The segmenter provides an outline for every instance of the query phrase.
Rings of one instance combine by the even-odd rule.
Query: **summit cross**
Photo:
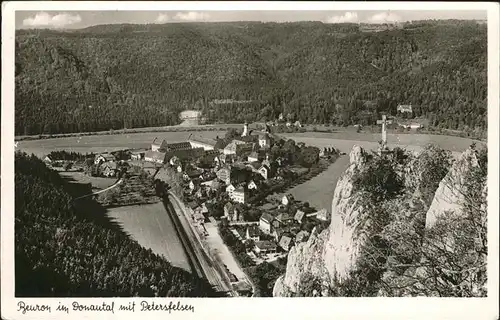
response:
[[[387,142],[387,136],[386,125],[392,123],[392,120],[388,120],[386,116],[387,115],[382,115],[382,120],[377,120],[377,124],[381,124],[382,126],[382,145],[385,146],[386,146]]]

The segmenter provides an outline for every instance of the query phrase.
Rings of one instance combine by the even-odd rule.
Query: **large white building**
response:
[[[246,193],[244,188],[242,187],[238,187],[240,188],[236,188],[233,192],[229,194],[230,198],[235,202],[241,203],[244,204],[246,200]]]
[[[263,148],[269,148],[271,145],[271,140],[268,133],[266,132],[259,132],[259,136],[258,141],[260,147]]]
[[[192,148],[202,148],[206,151],[210,150],[214,150],[216,143],[216,141],[215,140],[197,137],[195,138],[193,138],[189,139],[189,143],[191,144]]]

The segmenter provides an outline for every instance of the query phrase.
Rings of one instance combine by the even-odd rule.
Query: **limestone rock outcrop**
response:
[[[359,203],[359,197],[353,184],[353,177],[359,171],[363,170],[366,162],[366,153],[360,146],[354,146],[350,154],[350,164],[346,171],[339,179],[336,186],[332,203],[332,216],[329,228],[318,234],[314,229],[308,241],[298,244],[289,251],[286,273],[277,280],[273,292],[273,296],[289,296],[299,290],[300,282],[303,276],[309,273],[326,283],[330,283],[332,278],[336,278],[340,281],[346,277],[356,260],[360,246],[365,239],[355,232],[358,222],[358,216],[363,211]]]
[[[357,191],[354,182],[355,175],[366,168],[367,157],[365,151],[358,146],[354,146],[350,154],[350,164],[346,171],[339,179],[336,186],[332,202],[332,216],[329,228],[319,233],[314,230],[308,240],[297,244],[289,252],[286,272],[276,281],[273,292],[273,296],[292,296],[300,291],[301,281],[306,275],[311,275],[327,286],[334,284],[333,279],[340,282],[346,279],[358,259],[361,247],[366,241],[366,235],[364,231],[364,225],[360,225],[361,217],[369,213],[364,211],[361,198],[362,193]],[[463,192],[466,187],[465,177],[469,170],[479,165],[477,152],[470,148],[459,156],[437,188],[430,206],[426,211],[427,207],[420,198],[419,183],[422,174],[418,163],[412,160],[407,165],[410,169],[404,171],[405,187],[410,192],[407,196],[408,204],[412,209],[417,202],[422,213],[426,213],[426,228],[431,228],[438,217],[450,210],[459,215],[462,210]],[[485,185],[482,193],[486,195],[487,189]]]
[[[440,183],[438,188],[435,193],[433,200],[427,212],[426,219],[426,228],[432,227],[435,223],[438,217],[442,215],[447,211],[451,211],[460,216],[462,209],[462,204],[464,200],[465,177],[468,171],[479,165],[477,155],[475,150],[469,148],[459,156],[445,177]]]

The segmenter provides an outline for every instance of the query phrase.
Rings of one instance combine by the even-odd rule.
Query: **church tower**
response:
[[[248,123],[246,122],[245,121],[244,126],[243,132],[241,136],[243,137],[248,136]]]

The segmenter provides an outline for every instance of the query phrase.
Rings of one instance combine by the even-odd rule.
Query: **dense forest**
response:
[[[145,296],[154,297],[179,296],[196,297],[217,295],[211,286],[203,280],[196,279],[186,271],[172,266],[165,259],[142,247],[122,231],[103,218],[105,216],[93,200],[74,206],[69,185],[54,171],[49,169],[36,157],[18,153],[15,157],[15,292],[17,297],[26,296],[38,297],[71,296],[76,297]]]
[[[397,104],[412,104],[414,117],[428,119],[431,127],[474,132],[486,132],[487,92],[487,26],[473,21],[449,20],[412,23],[378,32],[368,32],[356,24],[326,24],[319,22],[281,23],[240,22],[226,23],[181,23],[157,25],[101,25],[73,31],[18,30],[16,36],[16,96],[15,129],[17,135],[77,132],[178,124],[180,111],[188,109],[200,110],[210,123],[274,120],[281,112],[303,123],[322,123],[342,126],[356,124],[371,125],[384,112],[396,115]]]

